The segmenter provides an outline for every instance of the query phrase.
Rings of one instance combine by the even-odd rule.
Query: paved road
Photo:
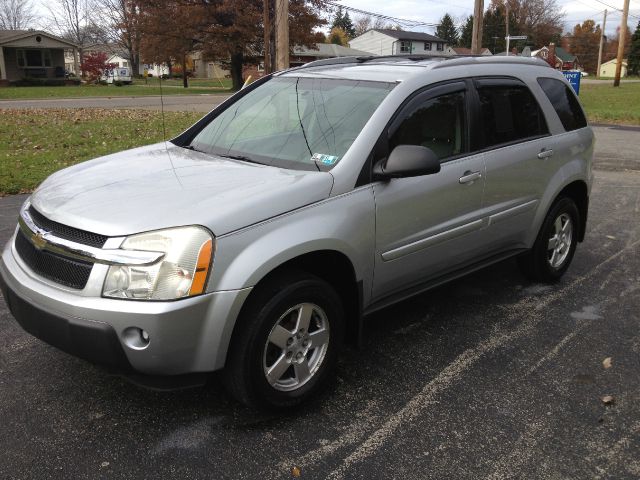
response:
[[[136,97],[102,97],[54,99],[20,100],[0,100],[0,109],[49,108],[124,108],[154,110],[161,110],[161,96],[138,96]],[[188,111],[207,112],[230,96],[222,94],[218,95],[200,94],[202,95],[163,95],[162,102],[166,111]]]
[[[338,378],[330,392],[302,410],[281,416],[260,415],[240,407],[228,398],[216,381],[203,388],[163,394],[141,390],[82,361],[60,352],[25,334],[0,304],[0,478],[138,478],[287,479],[296,465],[306,479],[435,478],[552,478],[640,478],[640,168],[629,160],[628,169],[615,166],[613,158],[598,159],[587,236],[566,276],[555,286],[528,283],[518,272],[514,261],[506,261],[382,311],[369,318],[363,350],[346,350],[339,364]],[[0,198],[0,243],[12,233],[22,196]],[[621,142],[640,151],[640,132],[620,130]],[[600,397],[613,394],[616,403],[605,407]],[[602,360],[611,357],[612,367],[605,369]]]

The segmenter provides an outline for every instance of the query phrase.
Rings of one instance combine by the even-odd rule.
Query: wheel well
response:
[[[346,339],[348,343],[356,343],[360,341],[362,309],[362,282],[357,281],[352,263],[347,256],[339,252],[331,250],[324,250],[307,253],[294,258],[282,264],[271,271],[260,280],[256,286],[268,281],[274,276],[279,274],[285,270],[300,270],[316,276],[322,279],[332,286],[342,301],[345,312],[346,330]]]
[[[578,239],[581,243],[584,239],[586,231],[586,224],[587,220],[589,199],[587,186],[585,182],[579,180],[571,183],[564,187],[562,191],[558,194],[557,198],[568,197],[574,201],[578,209],[580,216],[580,222],[578,235]]]

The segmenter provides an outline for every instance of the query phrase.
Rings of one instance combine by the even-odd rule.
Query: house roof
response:
[[[435,42],[441,42],[446,43],[446,41],[438,37],[422,32],[415,32],[405,31],[393,29],[372,29],[372,30],[397,39],[402,40],[430,41]]]
[[[335,44],[320,43],[316,43],[317,50],[302,46],[295,46],[293,50],[293,55],[298,56],[320,57],[325,58],[355,56],[370,56],[371,53]]]
[[[84,47],[84,52],[102,52],[107,54],[110,56],[118,56],[125,59],[129,59],[129,54],[118,45],[107,43],[95,43]]]
[[[571,62],[577,60],[577,56],[571,54],[564,49],[560,47],[556,47],[555,52],[557,57],[558,57],[564,62]]]
[[[78,47],[75,43],[49,33],[39,30],[0,30],[0,45],[9,43],[14,41],[33,36],[44,36],[62,43],[69,45],[69,47]]]
[[[613,64],[617,64],[617,57],[606,62],[603,62],[602,65]],[[623,66],[627,66],[627,59],[623,59],[622,62],[622,64]]]

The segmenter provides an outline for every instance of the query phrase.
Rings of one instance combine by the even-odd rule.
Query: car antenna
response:
[[[162,74],[163,68],[159,76],[158,75],[159,81],[160,96],[161,110],[162,125],[163,135],[163,141],[165,145],[165,149],[167,149],[166,142],[166,129],[165,125],[164,104],[163,100],[162,81]]]
[[[165,148],[165,150],[168,155],[169,161],[170,161],[173,173],[177,181],[183,189],[182,182],[177,174],[175,170],[175,166],[172,159],[171,154],[167,145],[167,141],[164,110],[163,94],[162,87],[162,78],[164,69],[162,66],[160,70],[159,81],[160,94],[161,112],[162,123],[163,137],[163,141]]]

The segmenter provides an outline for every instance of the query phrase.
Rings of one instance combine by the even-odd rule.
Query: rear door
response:
[[[484,181],[484,165],[483,154],[469,154],[469,99],[467,85],[464,80],[431,88],[413,98],[402,110],[389,128],[388,137],[384,140],[387,154],[399,144],[421,145],[432,149],[441,160],[441,172],[434,174],[408,178],[398,178],[374,184],[376,208],[376,242],[374,282],[372,296],[374,300],[421,284],[445,271],[467,262],[475,256],[479,247],[479,232],[482,226],[481,210]]]
[[[479,108],[480,148],[485,152],[486,178],[483,211],[487,218],[487,229],[483,236],[487,251],[497,251],[523,247],[526,233],[530,228],[539,202],[547,184],[553,153],[550,142],[551,137],[543,114],[534,96],[524,82],[511,78],[481,78],[474,81]]]

